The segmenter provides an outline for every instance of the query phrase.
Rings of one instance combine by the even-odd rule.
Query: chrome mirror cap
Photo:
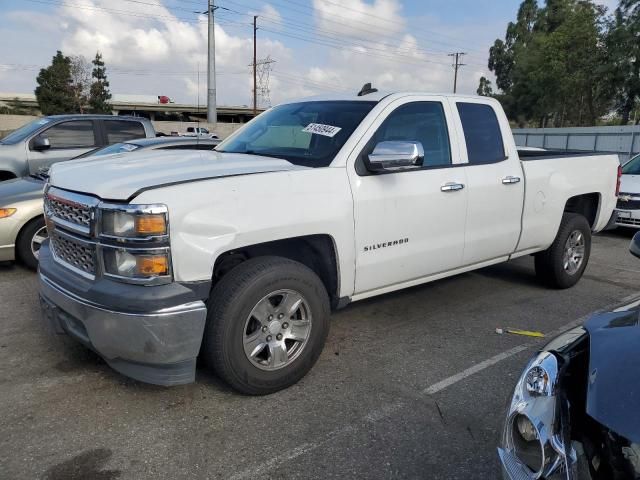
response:
[[[385,141],[377,143],[372,153],[368,155],[368,170],[375,172],[392,172],[420,168],[424,159],[424,149],[421,142],[413,141]]]

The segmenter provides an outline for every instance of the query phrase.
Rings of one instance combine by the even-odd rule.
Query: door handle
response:
[[[502,179],[502,183],[506,185],[518,183],[522,180],[521,179],[520,177],[512,176],[508,176]]]
[[[441,191],[444,192],[448,192],[461,190],[464,188],[464,184],[453,182],[448,182],[441,186]]]

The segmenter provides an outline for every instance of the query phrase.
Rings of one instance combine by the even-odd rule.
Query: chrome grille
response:
[[[640,209],[640,200],[623,200],[619,198],[617,202],[616,208],[618,209],[625,210],[636,210]]]
[[[617,224],[623,224],[635,226],[640,226],[640,219],[630,218],[625,218],[619,217],[615,220]]]
[[[78,225],[88,228],[90,227],[92,210],[91,206],[82,204],[68,200],[59,198],[50,194],[46,194],[44,202],[45,210],[47,216],[56,218]]]
[[[61,235],[54,230],[50,236],[50,244],[53,254],[58,260],[71,266],[83,272],[91,275],[95,275],[95,246],[91,244],[86,244],[66,236]]]

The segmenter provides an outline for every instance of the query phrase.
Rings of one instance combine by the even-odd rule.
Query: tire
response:
[[[313,367],[322,351],[329,331],[330,306],[328,294],[320,278],[309,268],[297,262],[279,257],[258,257],[244,262],[225,275],[212,291],[208,304],[208,313],[201,353],[204,362],[232,387],[242,393],[252,395],[263,395],[275,392],[295,384]],[[290,313],[297,304],[299,309]]]
[[[18,236],[16,243],[16,252],[19,259],[30,269],[37,270],[38,266],[38,252],[41,244],[47,237],[44,217],[39,216],[28,223],[24,226]]]
[[[536,274],[541,281],[551,288],[562,289],[570,288],[580,280],[588,263],[591,247],[591,228],[585,217],[579,214],[571,213],[564,213],[556,238],[552,245],[546,250],[535,255],[535,266]],[[575,260],[580,251],[577,247],[572,247],[575,255],[569,255],[570,244],[568,241],[571,235],[577,246],[576,239],[581,235],[583,254],[578,264]],[[574,259],[568,262],[565,254]]]

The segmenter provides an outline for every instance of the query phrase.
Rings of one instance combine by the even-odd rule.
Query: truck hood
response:
[[[620,191],[621,193],[634,194],[636,195],[640,194],[640,175],[632,175],[626,174],[621,176],[621,180]]]
[[[178,150],[166,151],[153,150],[110,155],[99,158],[90,158],[54,164],[50,171],[50,184],[60,188],[94,195],[106,200],[129,200],[142,191],[161,186],[215,178],[307,168],[296,166],[285,160],[255,155],[201,151]]]

